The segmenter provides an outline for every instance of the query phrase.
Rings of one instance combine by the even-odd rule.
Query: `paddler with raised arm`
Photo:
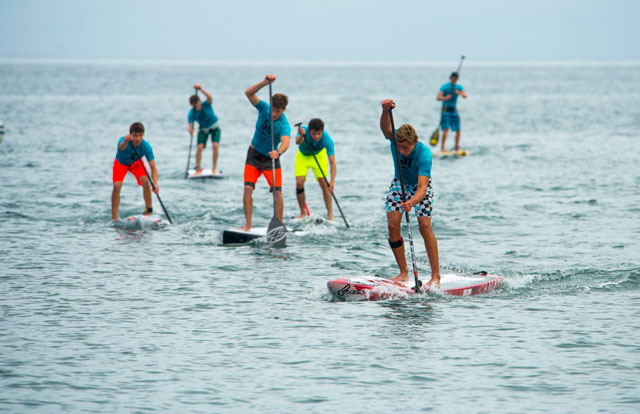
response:
[[[401,273],[391,279],[404,283],[409,280],[409,273],[401,230],[402,217],[405,212],[415,211],[419,226],[419,230],[424,242],[431,269],[431,278],[427,285],[438,287],[440,282],[440,277],[437,241],[431,225],[433,194],[431,178],[432,154],[427,146],[418,141],[418,136],[414,128],[409,124],[404,124],[396,130],[395,137],[400,160],[396,159],[393,142],[389,142],[394,163],[395,174],[388,191],[386,205],[389,239],[389,243]],[[395,108],[394,102],[390,99],[382,100],[382,112],[380,120],[380,127],[385,138],[393,140],[393,133],[389,113],[390,108]],[[398,166],[402,169],[402,175],[404,182],[407,201],[402,202],[402,194]]]
[[[262,100],[256,95],[258,91],[276,80],[276,75],[268,74],[262,81],[248,88],[244,93],[258,112],[254,135],[248,149],[244,171],[244,182],[243,205],[246,223],[240,230],[249,231],[252,226],[253,192],[259,176],[264,175],[272,191],[275,191],[275,208],[277,218],[282,222],[283,214],[282,177],[280,157],[289,147],[291,128],[284,113],[288,103],[288,97],[280,93],[274,94],[272,98],[273,109],[268,102]],[[272,182],[272,158],[275,159],[275,183]],[[273,120],[274,149],[272,151],[271,126]]]

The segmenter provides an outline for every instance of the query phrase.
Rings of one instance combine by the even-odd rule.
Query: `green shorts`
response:
[[[202,145],[206,147],[207,138],[211,135],[211,141],[214,143],[220,142],[221,132],[220,128],[219,128],[217,123],[211,127],[207,128],[200,128],[198,132],[197,141],[198,145],[202,144]]]

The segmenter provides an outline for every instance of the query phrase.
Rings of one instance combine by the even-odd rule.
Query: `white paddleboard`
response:
[[[415,282],[412,276],[408,282],[397,282],[377,276],[352,276],[328,281],[327,286],[329,291],[335,299],[346,301],[363,300],[383,300],[404,297],[415,294]],[[441,282],[439,288],[424,286],[420,289],[422,293],[439,293],[447,295],[464,296],[469,296],[491,292],[503,285],[504,281],[502,276],[488,274],[484,271],[476,274],[466,274],[446,273],[441,275]]]
[[[167,222],[164,221],[161,216],[155,215],[138,215],[130,216],[124,219],[116,220],[111,222],[113,226],[120,229],[131,230],[147,230],[151,229],[155,230],[166,226]]]
[[[211,169],[203,169],[200,173],[196,173],[196,169],[189,169],[187,178],[190,179],[219,179],[224,178],[222,171],[218,171],[214,174]]]

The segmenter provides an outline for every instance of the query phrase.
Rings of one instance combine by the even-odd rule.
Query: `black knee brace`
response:
[[[302,189],[296,189],[296,194],[301,194],[305,192],[304,186]]]
[[[401,238],[397,241],[391,241],[390,239],[388,240],[389,242],[390,247],[393,249],[401,247],[403,244],[403,239]]]

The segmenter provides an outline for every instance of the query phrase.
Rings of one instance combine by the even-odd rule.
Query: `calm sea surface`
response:
[[[586,412],[638,413],[640,404],[640,63],[475,63],[468,58],[460,79],[470,98],[459,103],[466,159],[435,159],[432,170],[435,197],[433,222],[443,270],[468,271],[484,270],[505,276],[505,287],[489,295],[467,298],[431,296],[370,303],[332,303],[326,292],[326,281],[339,276],[363,274],[395,275],[396,268],[387,240],[384,198],[394,170],[387,143],[379,133],[380,100],[394,98],[396,124],[413,123],[425,144],[438,121],[437,91],[456,64],[366,64],[111,62],[0,62],[0,117],[7,129],[0,147],[0,413],[204,413],[267,412],[274,413],[463,412],[467,413]],[[243,92],[267,73],[278,75],[273,91],[289,94],[288,118],[292,124],[321,116],[335,141],[338,174],[335,192],[352,228],[309,226],[305,235],[290,235],[286,249],[273,249],[261,243],[232,247],[220,246],[220,229],[243,225],[242,201],[243,164],[257,116]],[[118,140],[134,121],[144,122],[160,173],[160,195],[176,223],[161,230],[125,232],[110,227],[111,168]],[[184,181],[189,142],[186,120],[189,96],[196,81],[212,92],[222,131],[220,167],[228,178],[205,182]],[[295,215],[294,147],[283,156],[285,218]],[[144,207],[140,190],[130,174],[122,191],[121,217],[141,213]],[[254,226],[266,226],[272,214],[271,197],[262,178],[255,192]],[[325,214],[319,187],[310,179],[306,184],[309,208],[316,214]],[[416,227],[419,273],[428,279],[429,265]],[[209,145],[203,157],[205,167],[211,166]],[[258,96],[269,99],[266,88]]]

